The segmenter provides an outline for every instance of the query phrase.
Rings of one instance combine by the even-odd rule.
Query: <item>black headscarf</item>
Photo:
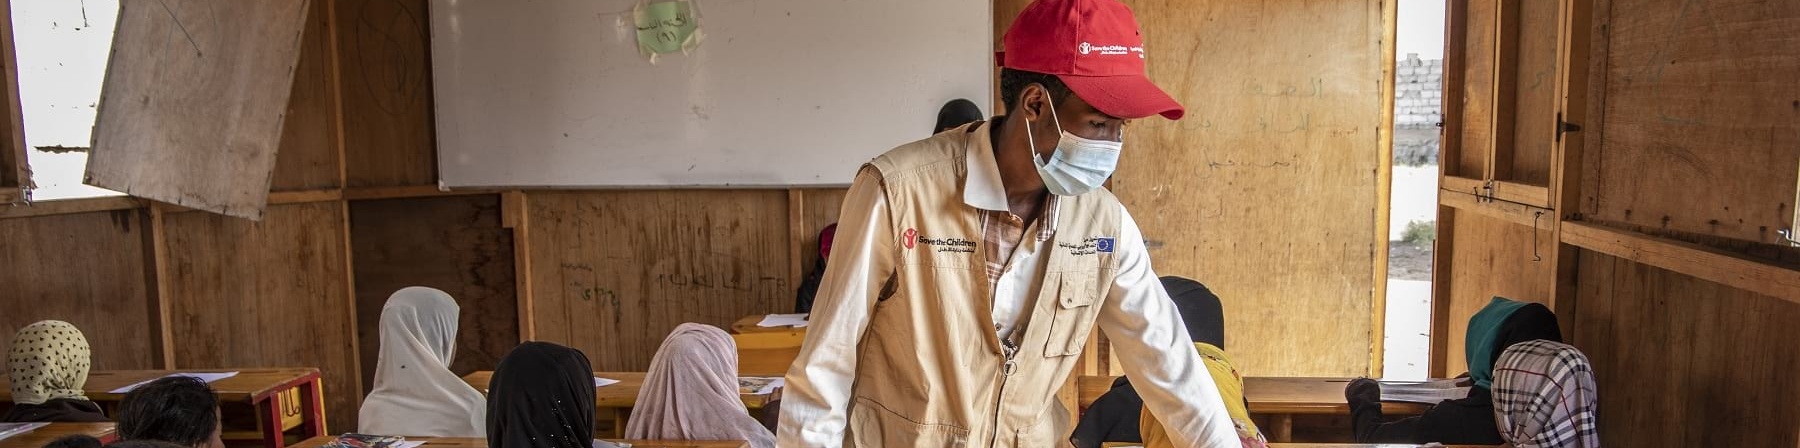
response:
[[[1162,284],[1174,303],[1193,341],[1210,344],[1221,349],[1225,348],[1225,339],[1223,313],[1220,298],[1199,282],[1185,278],[1173,276],[1160,277]]]
[[[966,99],[957,99],[949,102],[943,106],[939,112],[934,133],[938,133],[983,119],[982,113],[976,104]]]
[[[501,360],[492,377],[488,396],[487,435],[489,446],[496,448],[588,448],[592,446],[595,411],[595,387],[591,366],[586,356],[577,350],[547,342],[527,342],[515,348]]]

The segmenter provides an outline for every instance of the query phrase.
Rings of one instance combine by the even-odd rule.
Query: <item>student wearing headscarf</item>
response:
[[[1597,388],[1591,365],[1585,355],[1575,348],[1566,344],[1542,340],[1514,344],[1505,350],[1495,365],[1492,391],[1496,422],[1502,438],[1514,448],[1596,448],[1600,446],[1597,427]]]
[[[746,411],[740,398],[737,377],[738,360],[734,340],[721,329],[707,325],[687,323],[679,326],[666,338],[654,356],[644,384],[641,388],[624,435],[630,439],[693,440],[747,440],[753,448],[774,448],[774,435]]]
[[[358,432],[368,434],[423,437],[485,437],[486,398],[448,369],[454,355],[459,323],[460,308],[451,296],[440,290],[423,287],[409,287],[392,294],[382,312],[380,323],[380,349],[373,389],[361,407]]]
[[[589,448],[593,446],[593,428],[595,416],[595,387],[592,369],[587,357],[577,350],[548,342],[525,342],[502,358],[492,377],[488,397],[487,438],[490,448]]]
[[[13,406],[4,416],[0,416],[0,422],[104,422],[109,421],[99,406],[86,398],[83,391],[90,367],[90,349],[83,334],[73,325],[63,321],[47,320],[37,322],[20,329],[16,334],[9,349],[7,361]]]
[[[1494,364],[1507,347],[1517,343],[1541,339],[1560,342],[1562,338],[1554,313],[1542,305],[1495,297],[1471,318],[1465,337],[1465,355],[1472,384],[1467,398],[1444,401],[1418,416],[1385,423],[1381,408],[1379,382],[1364,378],[1353,381],[1346,386],[1345,394],[1351,411],[1356,441],[1362,443],[1427,443],[1492,445],[1503,443],[1496,426],[1491,392]]]
[[[1249,416],[1242,392],[1242,377],[1224,351],[1224,320],[1221,300],[1200,282],[1180,277],[1166,276],[1160,278],[1160,282],[1171,298],[1226,406],[1241,445],[1248,448],[1266,447],[1266,440]],[[1070,441],[1079,448],[1099,447],[1105,442],[1141,442],[1145,448],[1165,448],[1174,446],[1162,424],[1151,414],[1126,378],[1122,377],[1114,381],[1113,387],[1086,411]]]

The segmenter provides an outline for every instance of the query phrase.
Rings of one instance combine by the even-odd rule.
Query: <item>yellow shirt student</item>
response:
[[[1219,391],[1243,447],[1248,448],[1261,448],[1267,445],[1266,440],[1249,416],[1243,396],[1243,379],[1222,349],[1206,343],[1196,342],[1194,344]],[[1140,429],[1144,448],[1172,448],[1176,445],[1170,440],[1162,425],[1146,406],[1141,412]]]

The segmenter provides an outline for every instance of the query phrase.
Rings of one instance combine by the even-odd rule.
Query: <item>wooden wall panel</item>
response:
[[[1450,244],[1448,276],[1435,276],[1438,282],[1448,282],[1437,290],[1450,292],[1434,297],[1435,316],[1445,316],[1432,323],[1432,377],[1451,377],[1466,371],[1465,342],[1469,319],[1496,296],[1522,301],[1552,305],[1552,295],[1550,289],[1555,273],[1551,255],[1556,248],[1550,216],[1546,214],[1534,240],[1532,228],[1485,215],[1450,208],[1453,217],[1440,221],[1451,226],[1438,243],[1439,247]]]
[[[436,170],[426,0],[337,0],[335,7],[341,80],[348,182],[350,187],[436,185]]]
[[[1514,100],[1511,135],[1512,159],[1504,162],[1510,166],[1510,175],[1503,179],[1539,186],[1550,186],[1552,146],[1555,142],[1556,114],[1558,103],[1557,91],[1559,63],[1558,38],[1561,33],[1559,18],[1562,5],[1561,1],[1515,1],[1519,17],[1516,35],[1516,66],[1514,72]]]
[[[680,322],[699,322],[724,327],[745,315],[791,309],[793,293],[789,280],[790,232],[786,190],[662,190],[650,191],[528,192],[528,243],[537,339],[567,344],[584,351],[598,370],[644,370],[662,339]]]
[[[1365,375],[1371,366],[1375,264],[1386,234],[1377,230],[1383,149],[1383,80],[1393,61],[1385,59],[1383,6],[1380,1],[1296,2],[1221,0],[1130,1],[1145,36],[1150,78],[1189,108],[1185,119],[1173,122],[1157,117],[1133,121],[1113,187],[1146,235],[1158,274],[1187,276],[1204,282],[1224,299],[1235,360],[1246,375]]]
[[[1800,304],[1727,287],[1589,251],[1580,252],[1575,344],[1591,358],[1598,382],[1601,439],[1609,446],[1794,446],[1800,442],[1800,384],[1791,380],[1792,372],[1800,369],[1800,350],[1795,350],[1790,335],[1800,318]]]
[[[1495,81],[1493,56],[1496,43],[1496,18],[1499,0],[1469,0],[1465,2],[1450,2],[1449,8],[1460,8],[1465,19],[1465,27],[1462,37],[1465,46],[1459,51],[1452,51],[1452,56],[1461,55],[1461,104],[1445,104],[1446,108],[1458,108],[1457,113],[1463,121],[1456,127],[1462,131],[1457,148],[1446,152],[1455,154],[1455,160],[1444,160],[1446,174],[1475,179],[1484,178],[1488,165],[1487,157],[1494,142],[1493,128],[1495,117],[1493,92]]]
[[[351,202],[351,228],[357,300],[357,317],[364,390],[372,390],[380,344],[379,327],[381,311],[392,293],[408,286],[425,286],[440,289],[454,297],[461,307],[458,344],[451,369],[460,375],[479,370],[492,370],[500,358],[519,342],[512,232],[501,227],[501,207],[498,195],[465,196],[363,201]]]
[[[332,38],[329,24],[328,1],[311,1],[298,64],[295,68],[293,82],[270,188],[274,191],[323,189],[341,186],[340,160],[337,148],[338,126],[336,108],[338,95],[332,64]]]
[[[260,218],[265,206],[308,15],[305,0],[243,2],[122,2],[96,119],[86,183],[137,196],[247,218]]]
[[[346,254],[344,205],[340,201],[271,206],[261,223],[207,213],[173,213],[163,215],[167,249],[167,289],[176,364],[180,368],[318,367],[323,373],[329,423],[334,430],[347,431],[353,427],[363,390],[357,382],[357,341]]]
[[[11,203],[3,196],[20,193],[16,190],[30,183],[26,159],[21,103],[11,16],[10,0],[0,0],[0,203]]]
[[[811,273],[819,258],[818,254],[819,234],[823,228],[838,221],[842,203],[847,192],[847,188],[831,188],[827,189],[802,189],[803,201],[802,221],[797,224],[796,231],[805,238],[801,242],[801,265],[805,273]],[[793,286],[798,287],[798,278]]]
[[[1682,2],[1643,0],[1611,0],[1609,8],[1594,11],[1597,25],[1610,33],[1598,41],[1591,81],[1603,86],[1599,120],[1605,131],[1589,138],[1586,212],[1599,220],[1768,243],[1778,242],[1777,230],[1793,225],[1796,180],[1800,173],[1800,82],[1800,9],[1800,2],[1737,0]]]
[[[0,270],[0,352],[6,350],[18,328],[40,320],[53,319],[69,321],[82,330],[92,349],[94,369],[156,369],[159,358],[150,299],[153,287],[149,286],[144,211],[136,209],[7,219],[0,219]]]

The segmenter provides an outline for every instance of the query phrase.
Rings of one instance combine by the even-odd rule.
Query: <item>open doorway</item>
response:
[[[1395,380],[1420,380],[1426,377],[1429,364],[1432,262],[1433,246],[1435,242],[1440,125],[1442,114],[1442,94],[1445,6],[1444,0],[1399,0],[1397,12],[1392,192],[1390,206],[1389,261],[1382,377]]]

